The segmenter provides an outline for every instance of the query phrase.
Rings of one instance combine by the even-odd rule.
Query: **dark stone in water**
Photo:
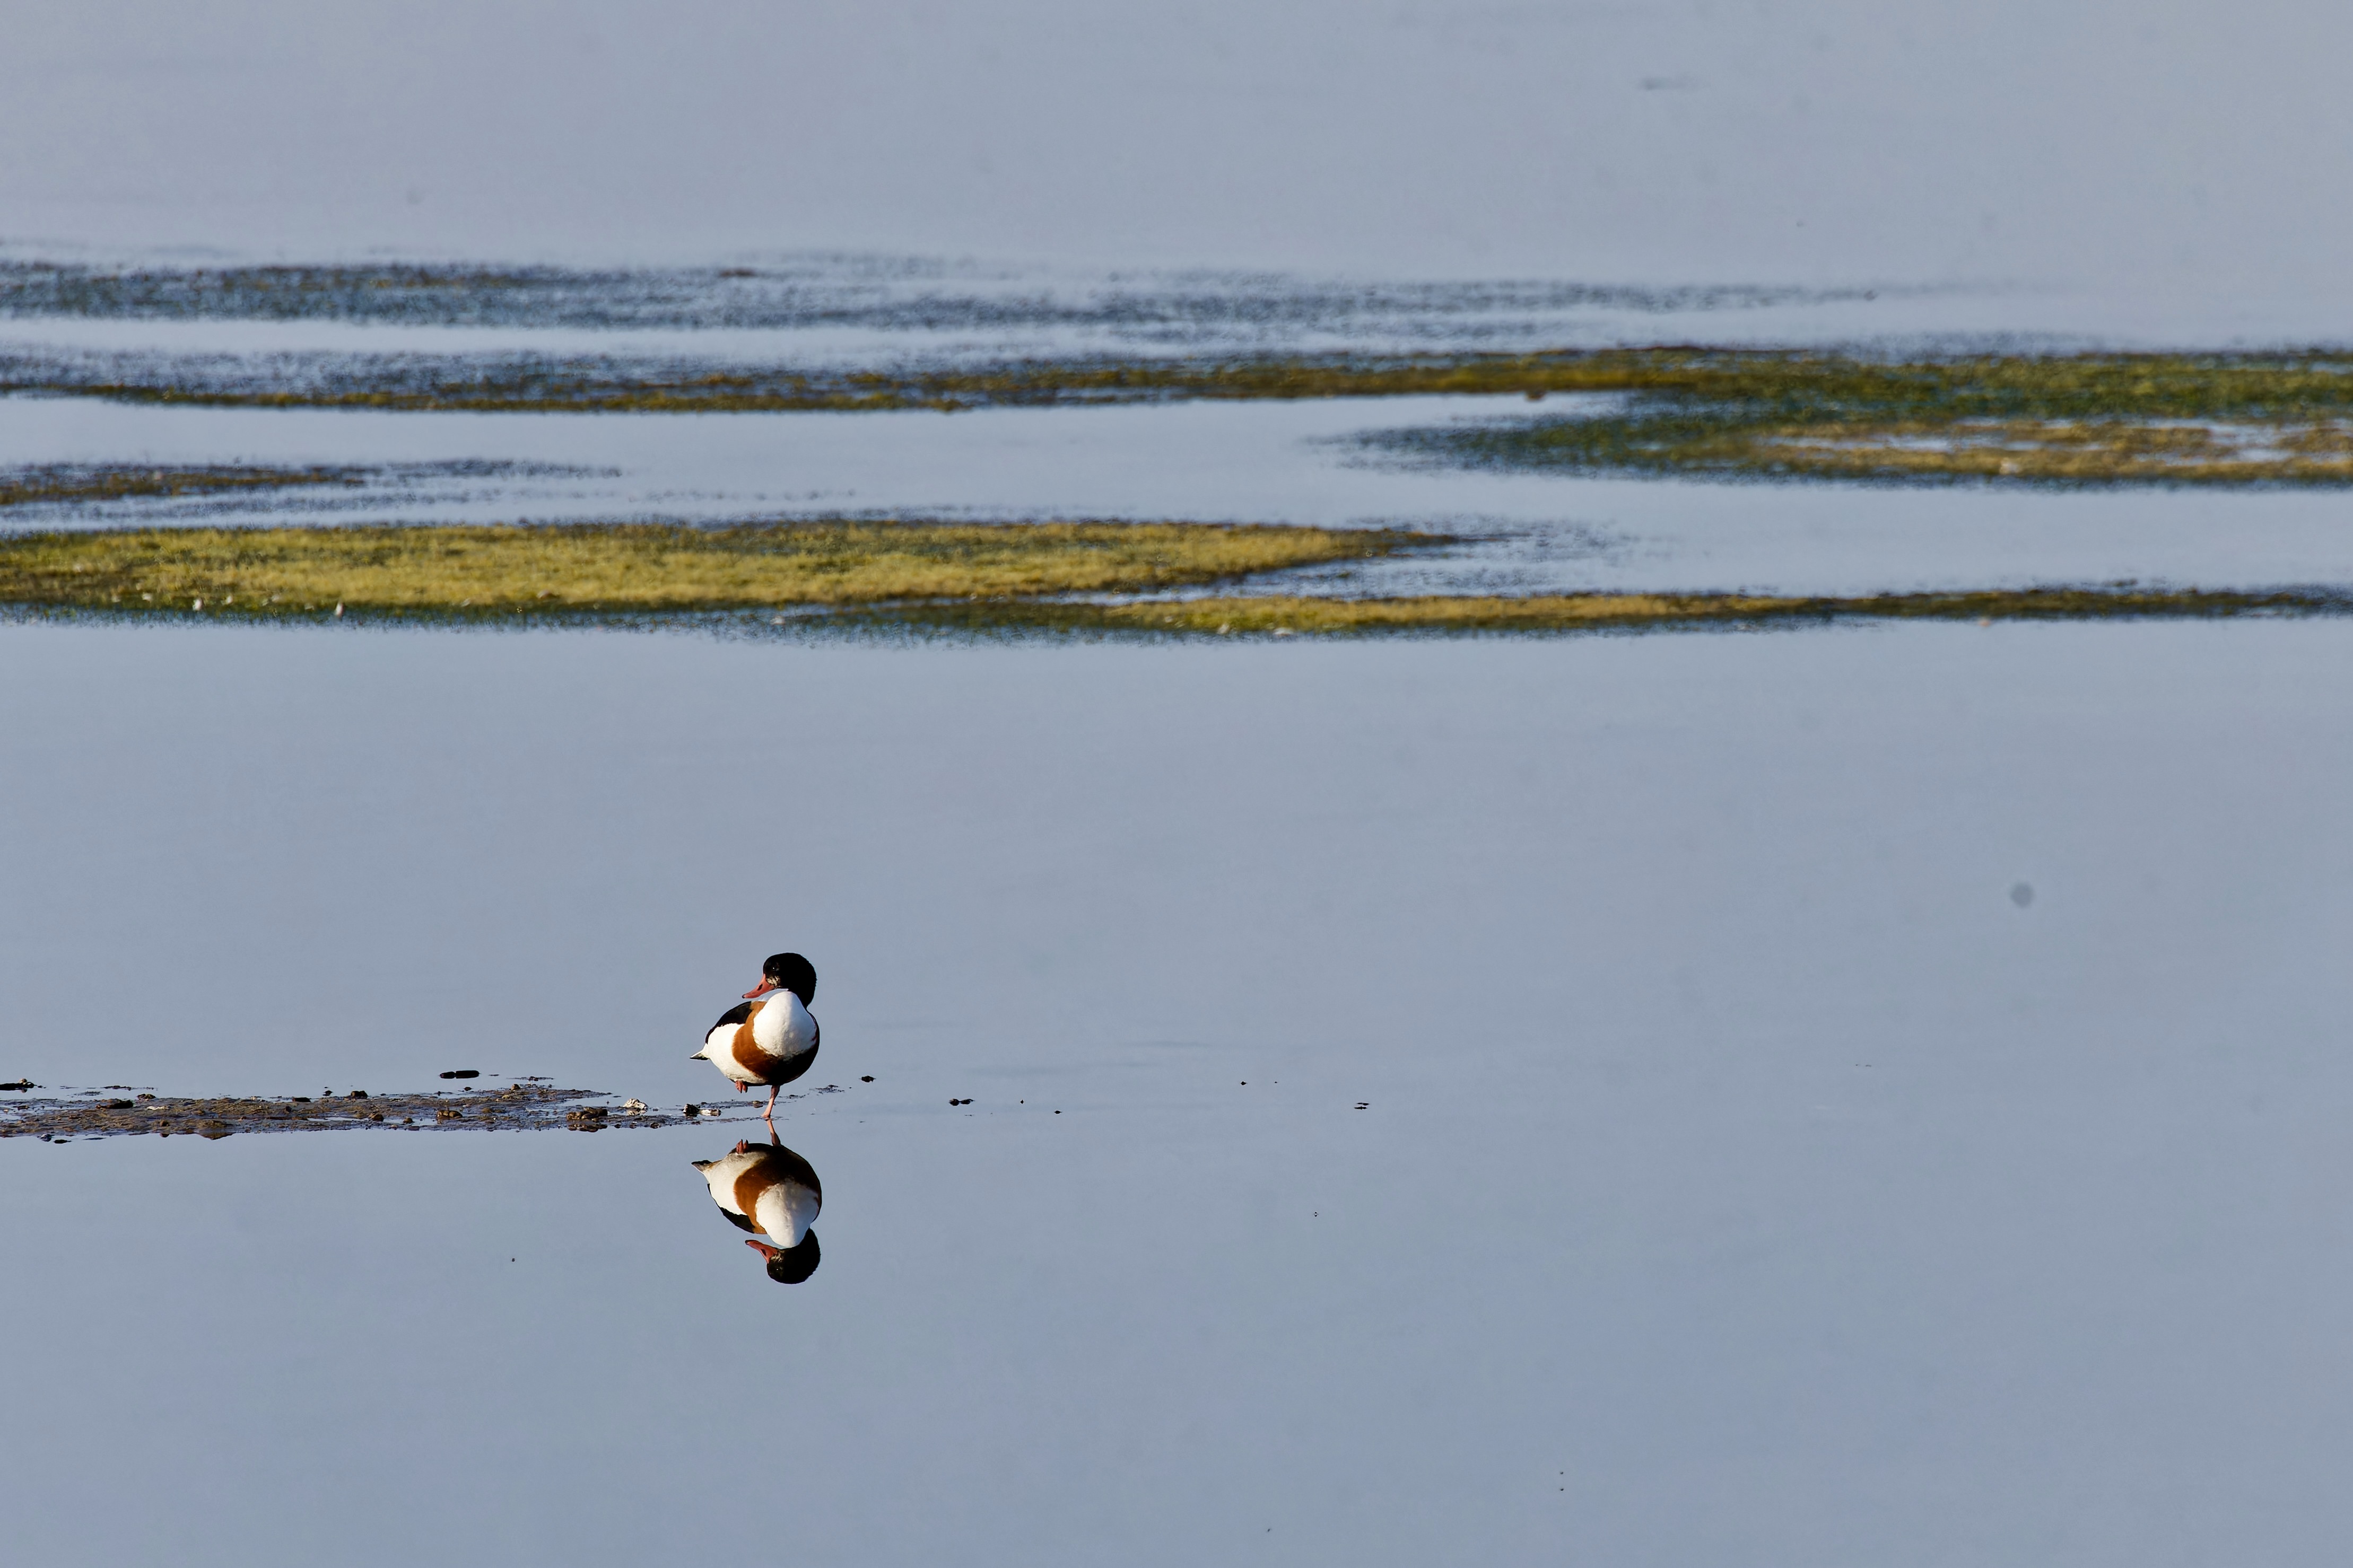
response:
[[[348,1098],[353,1100],[365,1100],[370,1098],[367,1090],[356,1089],[349,1092]]]
[[[0,1090],[26,1091],[37,1087],[28,1078],[15,1082],[0,1083]]]
[[[860,1081],[870,1083],[875,1081],[873,1075],[862,1075]]]
[[[480,1075],[478,1069],[456,1069],[441,1072],[438,1076],[444,1079],[470,1079],[479,1078]]]

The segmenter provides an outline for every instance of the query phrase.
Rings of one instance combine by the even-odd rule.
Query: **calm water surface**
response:
[[[822,1265],[802,1284],[772,1282],[698,1173],[746,1129],[0,1142],[0,1313],[12,1348],[0,1498],[26,1561],[645,1563],[760,1552],[821,1563],[2107,1563],[2331,1562],[2353,1521],[2340,1477],[2353,1452],[2347,996],[2353,626],[2278,624],[1895,629],[1536,642],[1184,647],[744,646],[675,635],[430,635],[216,627],[0,627],[0,983],[11,1003],[1,1076],[185,1092],[421,1088],[448,1067],[537,1074],[672,1105],[715,1093],[695,1039],[780,946],[816,958],[825,1054],[777,1130],[823,1182]]]
[[[1266,577],[1256,589],[1369,594],[1616,590],[1851,594],[2141,580],[2215,588],[2353,582],[2353,542],[2342,492],[2321,489],[1910,488],[1574,478],[1408,466],[1376,458],[1358,439],[1368,432],[1525,416],[1532,405],[1515,397],[1399,398],[843,415],[540,415],[141,407],[82,399],[0,397],[0,450],[20,464],[512,465],[506,471],[405,475],[399,482],[79,508],[10,507],[11,529],[188,523],[547,522],[649,518],[708,521],[855,513],[996,519],[1086,518],[1408,526],[1465,537],[1444,555]],[[1544,405],[1556,413],[1597,401],[1561,397]]]

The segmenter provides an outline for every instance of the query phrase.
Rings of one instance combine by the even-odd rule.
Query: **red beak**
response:
[[[778,988],[780,984],[773,979],[764,976],[754,989],[743,994],[743,999],[753,999]]]
[[[765,1257],[772,1258],[782,1255],[782,1249],[756,1240],[746,1239],[744,1244]]]

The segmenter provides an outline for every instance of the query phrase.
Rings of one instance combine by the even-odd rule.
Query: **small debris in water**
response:
[[[621,1109],[625,1111],[632,1114],[644,1112],[648,1108],[645,1102],[633,1098],[624,1101]]]
[[[1368,1102],[1359,1102],[1354,1107],[1359,1110],[1368,1109]]]
[[[0,1083],[0,1090],[27,1091],[37,1087],[28,1078],[15,1082]]]
[[[870,1083],[875,1080],[872,1075],[862,1075],[860,1080],[862,1082]]]
[[[456,1069],[441,1072],[438,1076],[443,1079],[472,1079],[480,1077],[480,1071],[473,1069]]]

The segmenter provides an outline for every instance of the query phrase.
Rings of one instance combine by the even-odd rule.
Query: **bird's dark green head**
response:
[[[807,958],[797,952],[785,952],[770,956],[764,964],[762,976],[780,988],[791,991],[806,1007],[812,1005],[817,980],[814,967]]]

